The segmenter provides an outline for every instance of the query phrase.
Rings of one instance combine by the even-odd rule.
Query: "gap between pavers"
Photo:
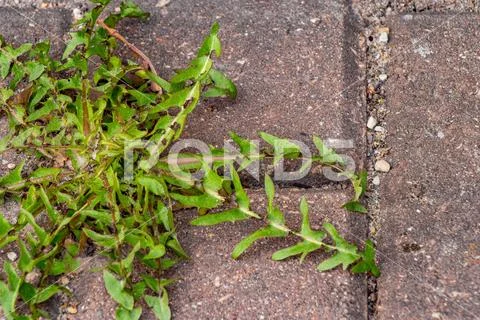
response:
[[[393,166],[391,172],[383,177],[380,187],[380,230],[377,237],[378,253],[382,274],[378,281],[378,319],[476,319],[480,313],[480,250],[479,246],[480,232],[480,148],[480,82],[480,17],[476,15],[406,15],[389,19],[392,53],[386,90],[389,113],[385,119],[389,133],[388,146],[392,149],[388,159]]]

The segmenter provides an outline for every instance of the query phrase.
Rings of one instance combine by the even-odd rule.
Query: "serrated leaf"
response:
[[[50,202],[49,198],[42,186],[39,189],[39,194],[42,201],[45,207],[46,212],[52,223],[57,223],[59,216],[59,215],[55,209]]]
[[[251,211],[250,208],[250,200],[242,185],[238,174],[232,164],[230,168],[230,170],[232,177],[232,181],[234,185],[236,200],[237,203],[239,207],[239,210],[248,215],[255,218],[261,218],[256,213]]]
[[[180,107],[185,106],[186,102],[199,95],[199,91],[200,87],[198,83],[193,86],[187,87],[181,90],[173,92],[172,94],[168,96],[166,100],[162,102],[148,111],[149,114],[154,114],[159,112],[168,110],[171,107]]]
[[[272,207],[275,193],[275,188],[273,182],[273,181],[270,176],[266,175],[265,176],[264,182],[265,188],[265,190],[268,202],[268,207]]]
[[[332,164],[336,163],[343,164],[344,162],[343,158],[339,155],[331,148],[327,147],[324,143],[319,137],[315,136],[314,135],[313,140],[313,141],[319,152],[321,158],[321,162],[324,163],[328,164]]]
[[[13,291],[20,286],[22,281],[15,269],[11,263],[5,260],[4,265],[4,272],[6,273],[8,282],[9,289]]]
[[[15,90],[22,79],[24,78],[25,74],[25,68],[21,65],[18,63],[14,63],[11,69],[12,78],[9,84],[9,88],[13,90]]]
[[[367,187],[367,172],[364,170],[357,175],[353,175],[351,178],[351,182],[354,189],[355,195],[353,199],[353,201],[358,201],[365,192]]]
[[[171,92],[172,90],[171,84],[166,80],[162,78],[150,71],[146,71],[144,75],[153,82],[160,86],[165,92]],[[139,75],[138,72],[137,75]]]
[[[275,226],[275,228],[285,230],[285,225],[284,227],[285,220],[284,216],[280,209],[274,205],[274,201],[275,189],[273,181],[268,175],[265,175],[265,190],[267,197],[268,202],[267,211],[267,217],[270,224],[271,225]]]
[[[45,244],[47,239],[47,232],[43,228],[39,226],[35,220],[35,219],[31,213],[23,208],[21,208],[20,211],[20,216],[25,218],[27,222],[31,225],[37,235],[39,240],[41,244]]]
[[[197,54],[197,57],[208,56],[210,55],[212,51],[215,52],[215,53],[218,58],[221,54],[221,44],[219,39],[217,35],[219,30],[219,26],[218,22],[216,22],[212,25],[210,33],[205,39]]]
[[[291,141],[287,139],[280,138],[265,132],[259,132],[259,135],[264,141],[273,146],[274,150],[274,164],[277,164],[283,157],[288,156],[297,156],[301,153],[301,149],[298,145]]]
[[[338,266],[338,265],[342,265],[344,270],[350,265],[356,261],[361,257],[357,252],[357,248],[355,245],[348,243],[345,239],[340,236],[338,232],[333,225],[329,223],[325,223],[323,226],[332,239],[335,243],[334,248],[337,252],[332,256],[318,265],[317,269],[320,271],[324,271],[332,269]]]
[[[133,310],[134,300],[132,296],[123,289],[125,285],[124,281],[117,280],[115,276],[107,270],[103,270],[103,276],[105,287],[107,291],[114,301],[118,303],[123,307],[128,310]]]
[[[157,319],[162,320],[170,320],[171,318],[171,312],[168,303],[168,296],[167,291],[163,288],[161,297],[157,297],[148,295],[144,296],[145,301],[149,307],[151,307]]]
[[[241,154],[248,158],[249,158],[253,155],[257,155],[259,150],[258,145],[252,141],[244,138],[238,135],[234,132],[230,132],[229,135],[232,139],[240,148],[240,150]]]
[[[145,93],[138,90],[128,90],[128,92],[131,96],[135,98],[137,105],[141,107],[153,104],[156,102],[156,94],[149,93]]]
[[[317,270],[321,271],[321,272],[329,270],[334,268],[340,265],[342,265],[344,270],[346,270],[350,264],[354,263],[358,258],[358,257],[344,253],[336,253],[331,257],[321,263],[317,266]]]
[[[135,18],[145,19],[149,17],[150,15],[149,13],[142,10],[135,2],[131,0],[127,0],[126,2],[122,2],[120,6],[120,13],[122,18],[128,17]]]
[[[1,52],[0,50],[0,80],[2,80],[6,78],[10,72],[10,68],[12,60],[12,58],[5,52]]]
[[[183,70],[179,71],[176,75],[172,77],[171,82],[173,84],[183,83],[188,80],[198,80],[202,76],[209,72],[212,66],[213,62],[208,56],[200,56],[200,57],[193,59],[189,67]]]
[[[218,97],[223,96],[227,96],[235,100],[237,93],[237,89],[234,83],[221,72],[214,69],[210,69],[209,76],[214,83],[215,87],[210,89],[214,89],[221,90],[216,92],[216,95],[209,94],[211,95],[206,94],[208,91],[203,95],[208,97],[208,96],[212,97],[216,96]],[[221,93],[223,90],[223,94]]]
[[[217,192],[223,188],[223,178],[218,175],[215,170],[213,170],[207,165],[203,166],[205,173],[203,184],[204,189],[206,193],[207,194],[219,200],[223,200],[223,196],[222,198]]]
[[[380,276],[380,272],[378,267],[375,262],[375,249],[373,244],[371,240],[367,240],[365,243],[365,250],[362,254],[362,260],[352,267],[351,271],[354,273],[363,273],[370,272],[373,276],[378,277]]]

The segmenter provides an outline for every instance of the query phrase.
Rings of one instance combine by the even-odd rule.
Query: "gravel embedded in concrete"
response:
[[[392,31],[391,46],[396,49],[389,68],[391,72],[386,88],[389,112],[386,118],[389,134],[388,145],[391,149],[388,157],[395,162],[395,167],[384,178],[380,187],[380,227],[377,239],[382,275],[378,282],[379,292],[378,319],[475,319],[480,313],[480,253],[479,248],[480,228],[480,151],[479,147],[480,135],[480,106],[478,98],[475,94],[478,89],[480,74],[480,44],[478,40],[480,19],[477,15],[414,15],[409,21],[395,16],[388,23]],[[432,53],[426,56],[415,49],[428,47]],[[444,134],[444,140],[438,137],[439,130]]]

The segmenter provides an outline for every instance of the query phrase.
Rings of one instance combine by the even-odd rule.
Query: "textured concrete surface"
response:
[[[316,265],[327,256],[321,253],[314,253],[301,264],[298,259],[290,259],[283,262],[275,262],[270,259],[272,253],[296,242],[296,238],[263,240],[255,244],[237,261],[231,259],[230,254],[235,245],[245,236],[262,226],[261,222],[249,221],[232,224],[225,224],[214,227],[193,227],[188,225],[188,221],[195,215],[191,213],[177,215],[179,239],[191,256],[191,260],[175,269],[172,275],[181,279],[170,288],[172,310],[178,319],[366,319],[366,282],[364,276],[354,276],[341,270],[324,273],[315,271]],[[325,221],[331,221],[349,240],[360,245],[365,240],[367,223],[365,216],[355,216],[337,208],[348,198],[344,193],[313,189],[309,191],[291,189],[281,191],[277,197],[277,203],[284,212],[289,226],[297,229],[300,222],[298,207],[301,196],[305,195],[310,205],[310,217],[313,225],[317,228]],[[265,215],[265,196],[257,192],[251,195],[254,210],[260,214]]]
[[[145,7],[151,8],[152,16],[148,23],[133,21],[122,24],[122,33],[150,56],[166,78],[176,69],[184,67],[195,54],[204,35],[208,34],[209,27],[216,19],[220,24],[224,51],[217,65],[233,78],[238,87],[238,98],[235,102],[211,101],[203,104],[196,109],[189,121],[184,137],[201,139],[206,142],[221,145],[231,130],[254,139],[258,130],[310,143],[311,135],[335,139],[351,139],[354,147],[347,151],[356,155],[357,164],[363,159],[363,144],[362,131],[364,127],[363,82],[363,73],[360,66],[363,56],[358,47],[358,28],[351,20],[352,14],[342,1],[277,1],[274,7],[270,1],[216,1],[212,0],[197,2],[175,0],[164,8],[150,7],[150,1]],[[320,181],[310,180],[305,184],[314,185]]]
[[[389,159],[393,165],[391,172],[385,176],[381,186],[381,229],[377,239],[382,275],[378,282],[379,292],[378,319],[475,319],[480,313],[480,254],[479,241],[480,211],[479,207],[480,171],[480,99],[480,72],[479,17],[474,15],[415,15],[390,19],[392,56],[389,79],[387,83],[387,99],[389,114],[386,119],[389,132],[388,144],[391,149]]]
[[[270,1],[201,1],[174,0],[160,8],[157,0],[141,1],[153,14],[148,22],[129,21],[120,27],[127,38],[151,56],[161,74],[167,77],[191,59],[212,22],[219,20],[225,52],[218,62],[218,67],[234,78],[239,87],[238,102],[211,101],[199,107],[189,124],[189,136],[220,144],[231,128],[252,138],[259,129],[307,142],[312,133],[327,138],[353,139],[358,164],[364,160],[364,53],[356,38],[363,30],[350,20],[356,12],[375,28],[386,21],[389,28],[391,62],[386,83],[386,148],[391,151],[386,157],[393,169],[380,177],[380,214],[376,218],[378,255],[383,275],[378,279],[378,301],[369,299],[369,311],[377,310],[376,319],[474,319],[480,312],[478,297],[480,293],[479,202],[480,149],[479,22],[478,15],[440,15],[441,11],[478,12],[479,1],[461,0],[371,1],[353,0],[354,13],[340,1],[279,1],[274,7]],[[321,254],[313,255],[300,265],[296,259],[276,264],[269,259],[272,252],[293,242],[278,240],[261,241],[237,262],[228,256],[236,243],[260,225],[248,222],[211,228],[195,228],[187,226],[194,213],[177,216],[182,240],[193,259],[175,269],[172,275],[182,279],[169,290],[175,318],[224,319],[264,318],[269,319],[362,319],[367,317],[367,295],[376,296],[374,280],[370,279],[368,291],[364,277],[337,271],[321,274],[314,267],[322,258]],[[72,8],[82,7],[82,1],[0,0],[0,32],[15,43],[44,39],[50,31],[61,36],[68,29]],[[326,218],[335,223],[348,239],[358,243],[366,237],[367,221],[362,217],[330,209],[339,206],[347,197],[341,192],[323,192],[329,188],[305,191],[312,204],[312,219],[317,227]],[[104,291],[101,275],[84,270],[70,278],[79,319],[109,318],[114,306]],[[278,199],[287,210],[289,223],[298,224],[297,205],[303,191],[285,189]],[[9,164],[18,161],[18,155],[1,155],[0,174],[6,173]],[[43,8],[18,12],[3,5]],[[6,205],[7,217],[14,219],[16,208],[10,203]],[[263,199],[257,192],[253,197],[256,208],[261,211]],[[315,176],[305,185],[317,186],[323,183]],[[54,305],[53,315],[61,315],[64,311]],[[57,38],[55,45],[58,51],[62,41]],[[436,13],[418,15],[419,10]],[[402,12],[410,12],[408,16],[394,16]],[[0,134],[5,130],[2,120]]]
[[[6,41],[18,45],[27,42],[38,42],[46,39],[50,39],[52,44],[53,52],[58,54],[59,50],[63,48],[64,42],[63,36],[69,29],[71,22],[71,11],[62,9],[47,9],[43,10],[27,9],[20,10],[12,7],[0,8],[0,33],[4,36]]]

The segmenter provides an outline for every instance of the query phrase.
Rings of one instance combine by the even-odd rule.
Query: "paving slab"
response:
[[[162,8],[155,7],[154,2],[148,1],[142,5],[153,14],[148,22],[126,21],[121,24],[121,32],[147,54],[165,77],[172,75],[174,70],[187,66],[188,61],[194,57],[204,35],[208,34],[210,25],[215,21],[220,22],[224,53],[216,65],[233,78],[238,87],[238,97],[236,101],[207,101],[195,110],[186,127],[185,137],[200,139],[208,143],[222,146],[230,131],[255,139],[259,130],[309,143],[313,134],[324,138],[351,140],[354,147],[350,149],[359,164],[363,161],[363,136],[365,108],[363,102],[363,54],[358,45],[359,29],[353,21],[353,15],[343,1],[277,1],[274,6],[270,1],[254,1],[176,0]],[[319,177],[307,181],[306,185],[319,185]]]
[[[389,132],[387,142],[391,150],[388,160],[393,164],[391,172],[381,178],[380,193],[380,229],[377,240],[382,275],[378,282],[379,293],[378,319],[476,319],[480,313],[480,228],[480,107],[480,32],[478,15],[409,15],[389,19],[392,55],[386,90],[389,113],[386,118],[386,126]]]
[[[367,294],[365,276],[356,276],[340,270],[323,273],[316,271],[316,265],[327,256],[320,253],[311,254],[301,265],[298,259],[292,259],[282,262],[271,261],[271,254],[279,249],[295,243],[296,239],[274,239],[261,241],[253,246],[237,261],[230,259],[231,251],[242,238],[262,226],[262,222],[249,221],[212,227],[191,227],[187,222],[195,216],[195,212],[188,212],[177,216],[178,221],[179,239],[191,256],[191,260],[175,268],[173,275],[181,280],[169,288],[173,312],[178,319],[367,319]],[[310,216],[313,226],[320,227],[324,221],[331,221],[348,240],[361,245],[366,236],[367,224],[365,216],[352,214],[338,208],[349,198],[345,193],[334,191],[312,189],[308,191],[302,190],[281,190],[277,197],[277,203],[285,213],[286,219],[291,228],[298,227],[300,223],[298,208],[300,198],[305,195],[310,205]],[[250,192],[254,210],[263,215],[265,211],[265,196],[260,191]]]
[[[20,9],[12,7],[2,7],[0,10],[0,33],[4,36],[6,41],[13,44],[18,45],[28,42],[38,42],[47,39],[51,39],[53,53],[58,54],[64,45],[64,41],[63,37],[69,29],[72,21],[71,15],[71,11],[62,9]]]

